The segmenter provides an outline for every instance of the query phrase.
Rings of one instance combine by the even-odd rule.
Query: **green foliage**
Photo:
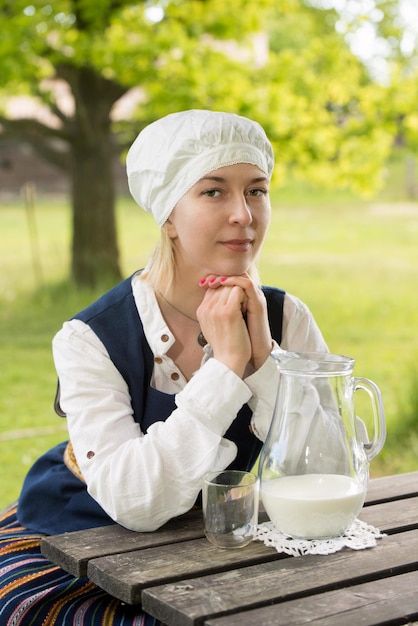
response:
[[[392,139],[392,129],[379,123],[379,101],[383,93],[368,81],[363,67],[351,53],[345,41],[335,30],[336,11],[316,9],[301,0],[236,0],[232,8],[221,0],[188,0],[161,2],[105,1],[95,4],[84,0],[58,0],[54,2],[18,0],[12,4],[3,0],[3,9],[0,13],[0,27],[7,35],[0,44],[0,64],[5,85],[27,84],[53,111],[59,104],[52,99],[49,85],[40,82],[42,78],[67,75],[57,68],[68,66],[88,66],[103,77],[128,89],[135,86],[141,89],[141,102],[133,117],[135,125],[128,142],[142,125],[166,113],[187,108],[212,108],[238,112],[255,117],[265,126],[275,144],[278,160],[277,181],[285,180],[289,171],[316,184],[353,189],[361,193],[373,191],[380,186],[380,171],[388,155]],[[268,35],[270,52],[266,62],[260,60],[254,33],[264,32]],[[158,19],[153,18],[152,8],[161,10]]]
[[[272,55],[269,64],[261,74],[260,83],[266,85],[264,98],[259,108],[260,116],[264,115],[262,107],[267,108],[265,125],[275,144],[278,161],[277,176],[285,180],[290,170],[294,175],[324,188],[346,188],[360,194],[371,194],[381,187],[382,165],[389,156],[393,139],[393,128],[384,123],[380,111],[381,100],[385,97],[384,90],[379,86],[371,83],[362,64],[350,52],[336,32],[317,20],[317,11],[306,12],[305,18],[310,18],[310,28],[305,21],[304,28],[311,36],[303,45],[298,37],[293,48],[288,36],[277,47],[277,55]],[[282,33],[287,24],[278,19],[273,29],[271,42],[275,41],[278,24]],[[330,12],[328,18],[336,19]]]

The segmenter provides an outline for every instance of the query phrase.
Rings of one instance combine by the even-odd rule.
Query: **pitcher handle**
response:
[[[360,389],[364,390],[369,395],[373,409],[374,425],[374,435],[372,440],[363,444],[366,455],[369,461],[375,457],[382,449],[386,438],[386,423],[382,397],[379,387],[373,382],[366,378],[358,377],[353,379],[353,388],[354,392]]]

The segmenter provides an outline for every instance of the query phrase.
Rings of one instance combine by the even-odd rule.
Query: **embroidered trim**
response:
[[[69,441],[67,445],[65,450],[63,459],[66,466],[75,476],[85,483],[85,481],[78,464],[76,459],[71,441]]]

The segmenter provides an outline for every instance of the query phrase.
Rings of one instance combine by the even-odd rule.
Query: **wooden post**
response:
[[[42,266],[38,233],[35,209],[35,204],[36,188],[34,182],[28,182],[23,185],[23,193],[25,204],[28,226],[29,235],[32,257],[32,265],[35,277],[38,287],[42,286],[43,282]]]

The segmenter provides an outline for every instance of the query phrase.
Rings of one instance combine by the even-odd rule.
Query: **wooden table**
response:
[[[252,626],[293,625],[314,622],[323,626],[345,626],[418,623],[418,587],[418,472],[370,480],[366,503],[359,517],[387,534],[374,548],[356,551],[347,549],[325,556],[287,557],[257,541],[242,549],[221,550],[209,543],[203,533],[201,512],[195,511],[172,521],[158,531],[150,533],[135,533],[116,525],[48,537],[42,543],[43,554],[75,576],[86,575],[99,586],[126,603],[141,603],[144,610],[170,626]]]

